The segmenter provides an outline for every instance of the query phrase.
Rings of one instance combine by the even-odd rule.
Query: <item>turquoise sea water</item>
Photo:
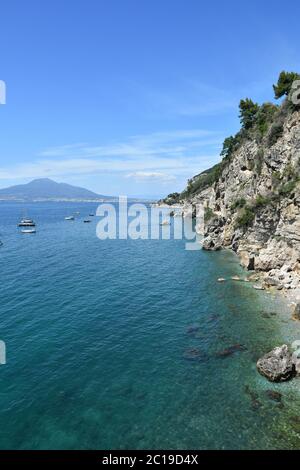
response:
[[[290,315],[279,298],[253,289],[251,284],[231,281],[218,283],[217,278],[245,274],[234,255],[228,252],[213,253],[184,250],[184,241],[164,240],[118,240],[100,241],[96,236],[96,217],[91,224],[83,224],[83,218],[96,208],[96,204],[79,204],[49,203],[26,205],[27,213],[38,222],[38,233],[30,236],[20,234],[16,227],[25,205],[1,203],[0,208],[0,237],[5,244],[0,248],[1,272],[0,339],[5,341],[7,349],[7,364],[0,367],[0,449],[262,449],[300,447],[300,381],[272,385],[257,374],[255,364],[258,357],[278,344],[300,338],[300,325],[289,320]],[[282,392],[282,403],[271,400],[267,393],[268,389]],[[77,220],[67,223],[63,217],[78,210],[82,213]],[[237,351],[224,357],[219,353],[233,346]]]

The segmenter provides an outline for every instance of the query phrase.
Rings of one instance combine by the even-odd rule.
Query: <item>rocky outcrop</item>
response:
[[[257,368],[260,374],[267,378],[270,382],[281,382],[289,380],[295,376],[295,368],[292,357],[287,345],[280,346],[282,347],[277,347],[271,351],[258,360],[257,364]]]
[[[260,142],[250,136],[234,151],[227,163],[222,165],[221,173],[212,184],[186,197],[183,205],[204,205],[206,211],[210,211],[211,217],[205,218],[202,230],[203,237],[203,249],[208,250],[219,250],[223,248],[230,248],[240,257],[241,263],[247,270],[254,270],[261,273],[264,287],[272,287],[278,289],[293,289],[300,288],[300,110],[286,115],[281,136],[272,146],[266,138]],[[191,183],[195,183],[195,177]]]

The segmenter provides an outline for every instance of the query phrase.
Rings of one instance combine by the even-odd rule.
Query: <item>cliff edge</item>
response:
[[[187,187],[181,194],[174,193],[162,201],[170,205],[176,203],[196,205],[200,203],[204,205],[204,231],[203,248],[207,250],[231,249],[239,255],[242,265],[249,270],[260,272],[265,287],[273,286],[278,289],[293,289],[300,288],[300,99],[300,78],[298,74],[281,72],[277,85],[273,86],[276,98],[284,97],[281,104],[266,103],[259,105],[248,99],[240,101],[240,110],[241,130],[234,136],[225,139],[221,155],[222,159],[219,164],[189,180]]]

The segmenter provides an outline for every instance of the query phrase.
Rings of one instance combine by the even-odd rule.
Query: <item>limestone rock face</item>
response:
[[[292,356],[288,349],[288,345],[284,345],[280,347],[277,347],[258,360],[257,364],[257,368],[260,374],[266,377],[269,381],[274,382],[281,382],[289,380],[295,375],[295,367],[292,358]]]
[[[241,265],[248,270],[254,270],[255,268],[255,254],[246,250],[245,251],[241,250],[240,252],[239,250],[240,261],[241,259]]]
[[[222,170],[220,178],[209,187],[200,191],[184,202],[196,205],[201,203],[215,215],[209,220],[204,222],[203,235],[203,249],[216,251],[222,248],[232,248],[240,257],[241,263],[246,269],[259,271],[265,275],[265,286],[271,286],[280,289],[293,289],[300,288],[300,133],[300,111],[296,111],[286,117],[282,135],[271,147],[266,140],[259,143],[254,139],[245,140],[235,152]],[[238,222],[243,209],[237,205],[237,201],[241,201],[252,210],[253,216],[251,223],[239,226]],[[293,175],[295,184],[291,184],[289,174]],[[258,159],[260,165],[258,170]],[[260,199],[260,204],[256,203]]]
[[[224,244],[224,239],[223,228],[226,222],[226,219],[220,216],[216,216],[206,225],[206,229],[204,234],[203,249],[207,250],[216,251],[221,249]]]

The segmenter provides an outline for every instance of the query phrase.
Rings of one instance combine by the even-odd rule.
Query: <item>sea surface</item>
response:
[[[300,379],[282,384],[271,384],[257,373],[255,364],[259,356],[278,345],[300,339],[300,325],[291,321],[289,309],[279,296],[254,290],[251,283],[232,281],[229,277],[236,275],[247,277],[234,254],[226,251],[215,253],[185,250],[185,240],[99,240],[96,236],[97,217],[89,224],[84,224],[83,219],[97,208],[95,204],[38,203],[32,204],[0,203],[0,238],[4,243],[0,250],[1,268],[0,339],[6,342],[8,364],[0,366],[0,449],[291,449],[300,447]],[[37,222],[37,234],[23,235],[16,226],[24,211]],[[270,390],[282,393],[281,402],[270,398]],[[66,222],[63,217],[81,211],[74,222]],[[219,276],[228,279],[223,283],[216,282]]]

